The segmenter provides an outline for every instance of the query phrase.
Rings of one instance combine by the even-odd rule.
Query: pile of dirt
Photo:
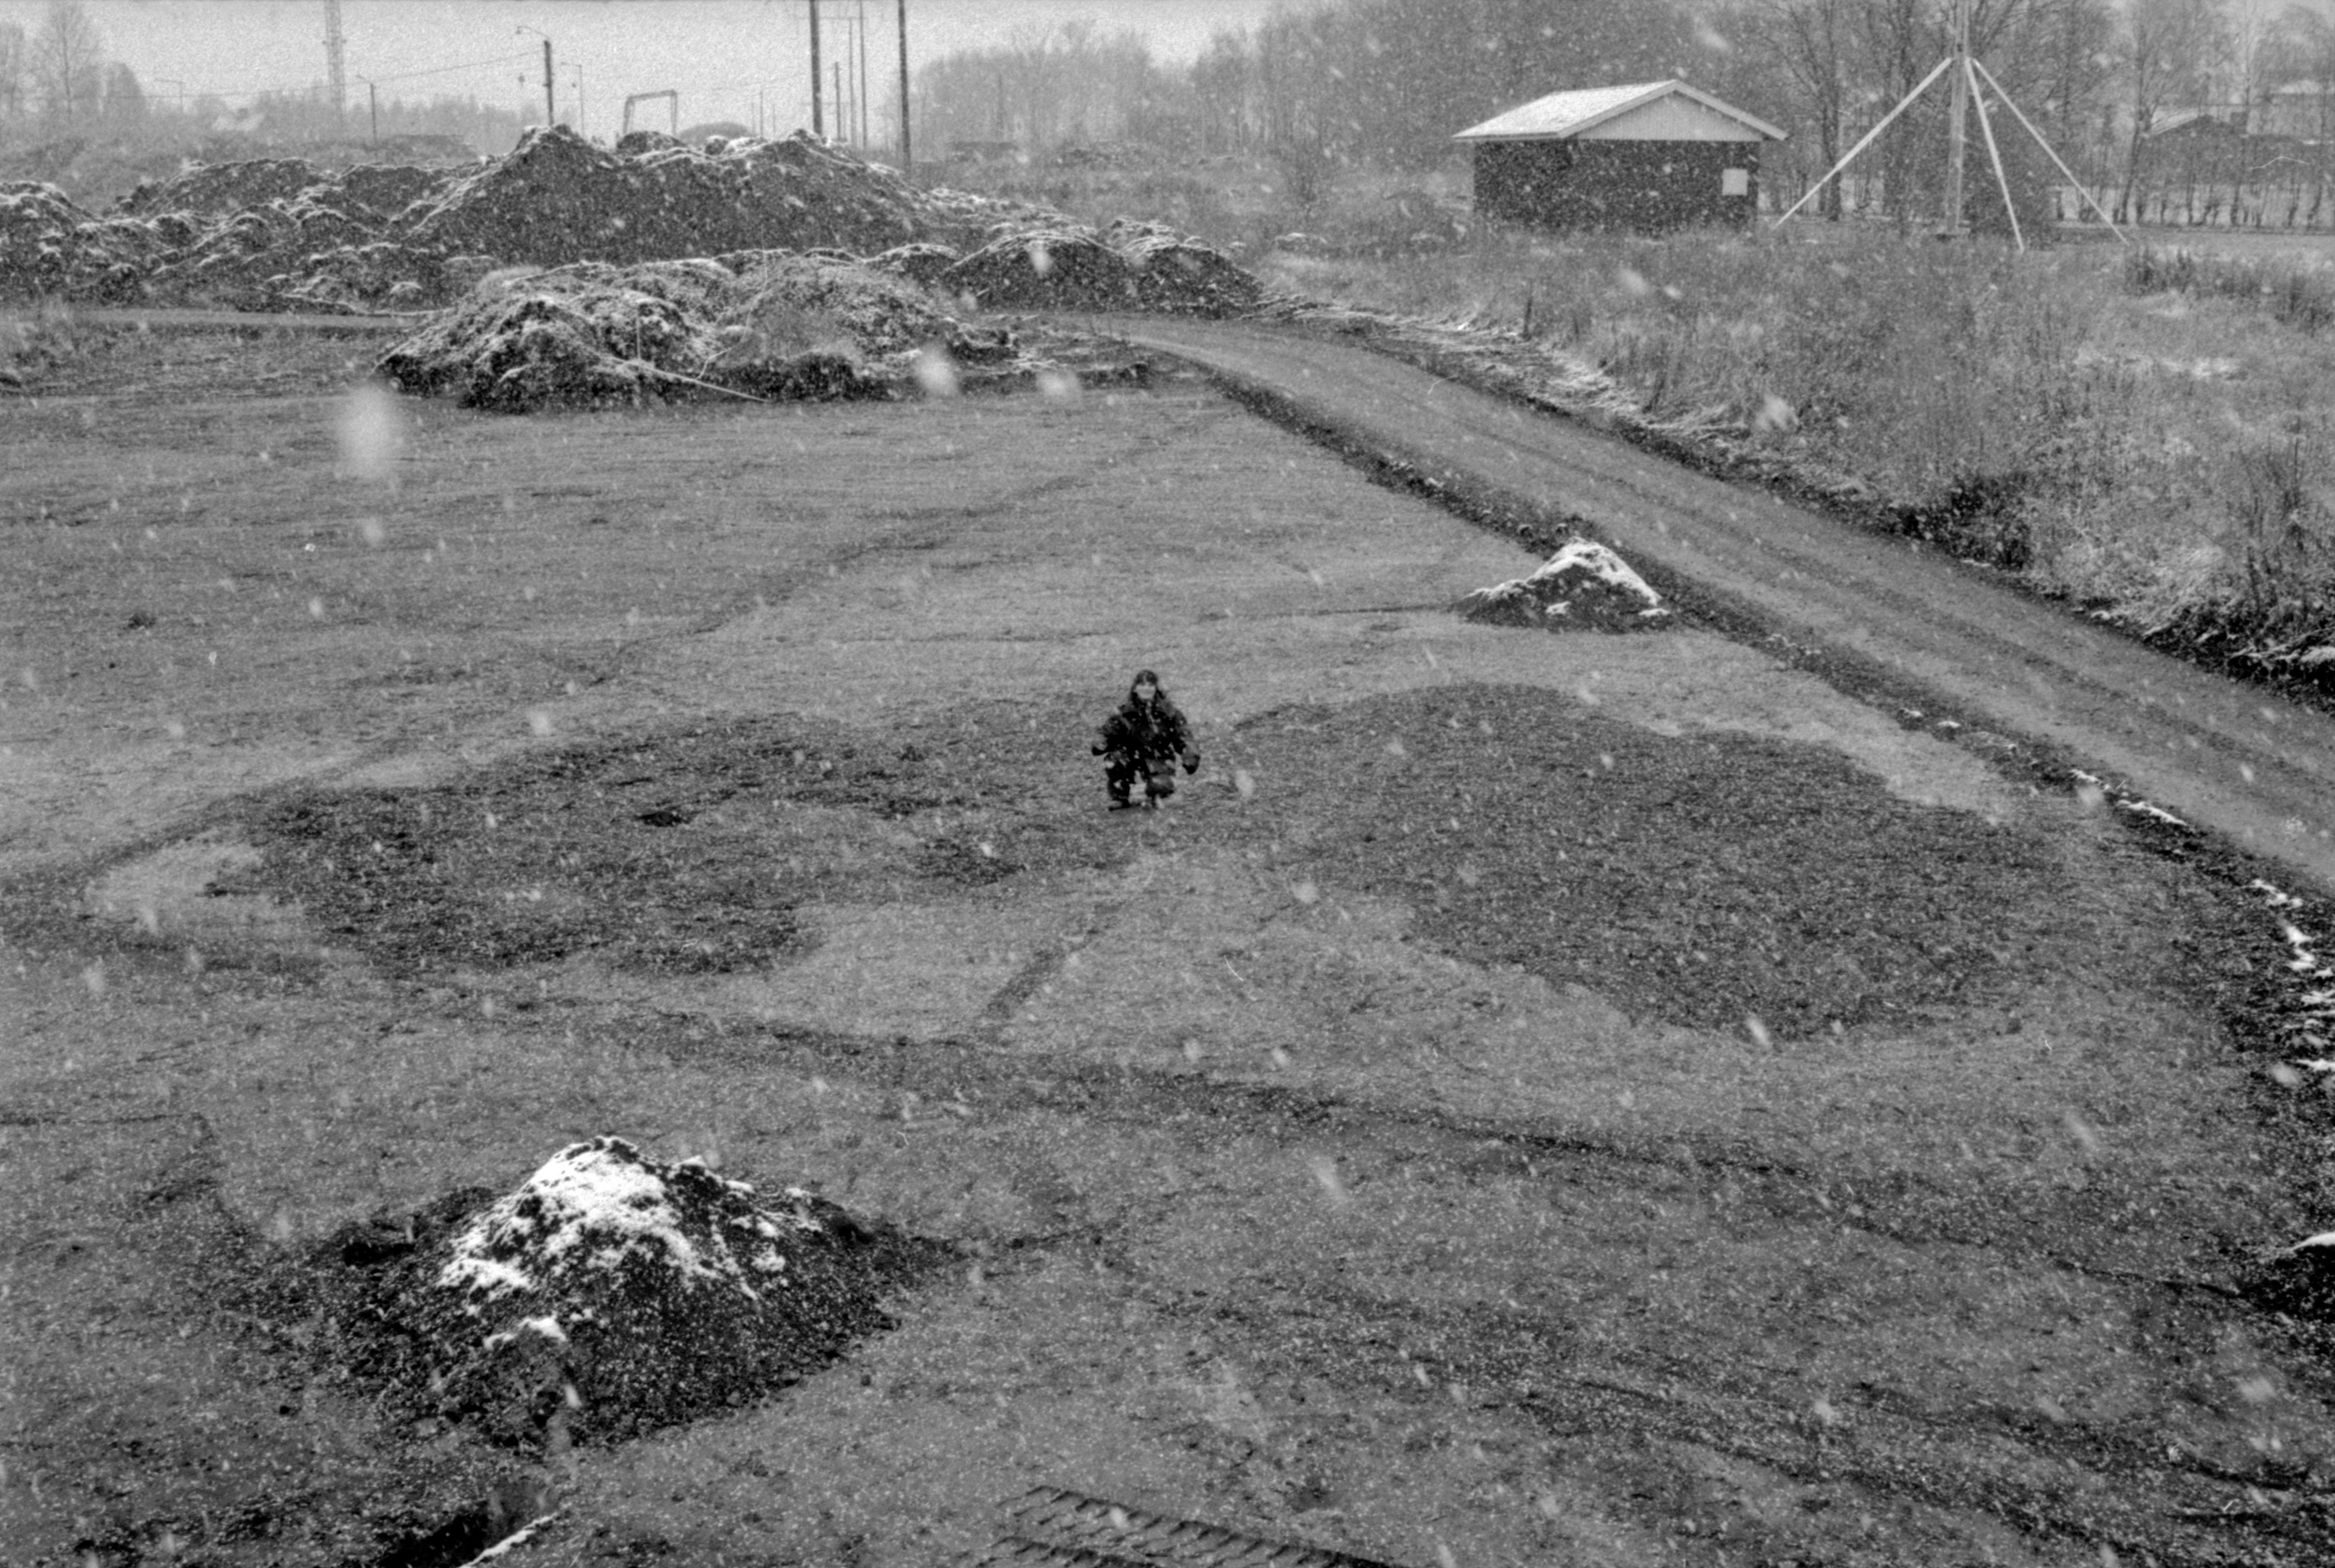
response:
[[[1532,574],[1466,595],[1454,607],[1464,618],[1476,623],[1562,629],[1584,627],[1612,631],[1648,630],[1665,624],[1672,615],[1656,592],[1613,550],[1591,541],[1576,539],[1566,544]]]
[[[1100,234],[1047,208],[909,183],[893,170],[803,133],[775,140],[712,138],[695,147],[646,132],[626,137],[613,152],[559,127],[530,131],[509,155],[450,169],[365,164],[334,172],[292,158],[205,166],[140,184],[110,218],[86,212],[52,185],[0,187],[0,292],[117,304],[179,305],[258,311],[414,311],[453,305],[477,279],[510,266],[612,265],[773,251],[874,256],[877,269],[985,305],[1228,313],[1255,305],[1260,286],[1222,253],[1158,226],[1119,221]]]
[[[1127,263],[1136,285],[1138,303],[1146,310],[1218,315],[1235,314],[1253,308],[1264,295],[1258,281],[1223,252],[1160,224],[1117,218],[1104,231],[1104,237]]]
[[[77,206],[55,186],[37,181],[0,186],[0,295],[59,296],[105,303],[138,297],[145,276],[157,259],[192,241],[197,227],[180,216],[101,218]]]
[[[774,141],[715,140],[693,149],[660,138],[626,155],[597,148],[565,128],[531,131],[509,156],[451,169],[363,164],[336,173],[292,158],[200,167],[138,186],[114,216],[102,218],[74,205],[53,186],[7,187],[0,205],[0,290],[82,299],[255,309],[409,309],[449,303],[471,278],[500,266],[615,263],[766,249],[881,251],[916,242],[969,244],[1000,221],[1051,221],[1059,217],[1042,208],[911,185],[891,170],[802,134]]]
[[[800,1187],[768,1196],[693,1159],[660,1166],[623,1137],[603,1137],[563,1148],[511,1193],[497,1197],[472,1188],[414,1215],[380,1215],[342,1230],[305,1266],[329,1278],[323,1292],[333,1337],[325,1348],[408,1404],[504,1443],[609,1440],[743,1405],[838,1360],[858,1340],[894,1326],[884,1303],[949,1256],[948,1248],[864,1222]]]
[[[1076,225],[1068,224],[1028,229],[1009,229],[952,265],[940,275],[939,286],[971,299],[981,308],[1033,308],[1134,309],[1136,303],[1133,281],[1127,263],[1093,231]]]
[[[143,279],[147,297],[192,300],[230,308],[257,310],[340,303],[303,284],[298,273],[320,270],[328,259],[372,243],[375,226],[367,215],[336,200],[334,193],[322,188],[240,210],[209,226],[190,244],[159,260]],[[399,282],[408,281],[408,273],[436,261],[436,257],[401,257]]]
[[[712,141],[703,149],[662,144],[631,156],[599,149],[564,128],[530,132],[508,157],[482,163],[452,183],[431,203],[401,221],[400,236],[407,244],[493,255],[507,262],[553,266],[586,257],[618,263],[751,249],[831,247],[865,255],[921,239],[961,244],[993,223],[1025,210],[954,192],[922,190],[887,169],[801,132],[776,140]]]
[[[1004,227],[976,250],[938,273],[936,285],[985,307],[1157,311],[1220,315],[1245,310],[1258,303],[1262,290],[1256,280],[1219,251],[1158,226],[1132,224],[1121,218],[1100,232],[1071,223]]]
[[[958,250],[933,242],[916,242],[895,247],[865,260],[870,267],[899,276],[924,286],[937,286],[945,274],[961,258]]]
[[[517,411],[552,406],[597,406],[723,392],[762,398],[885,396],[907,380],[914,354],[935,344],[955,357],[977,360],[1010,351],[1000,340],[970,334],[913,285],[852,261],[784,252],[750,253],[617,267],[584,262],[515,279],[483,281],[462,305],[441,315],[382,354],[376,369],[399,390],[425,394],[451,392],[464,405]]]
[[[219,164],[198,165],[170,178],[141,181],[119,203],[121,211],[134,216],[152,216],[169,212],[198,218],[217,218],[292,198],[330,181],[331,174],[301,159],[253,159]]]

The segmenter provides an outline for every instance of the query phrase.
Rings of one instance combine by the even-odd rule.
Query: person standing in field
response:
[[[1112,810],[1129,808],[1138,803],[1130,797],[1138,779],[1144,784],[1143,806],[1152,808],[1175,791],[1175,761],[1180,758],[1187,774],[1197,771],[1200,753],[1192,746],[1187,721],[1160,686],[1156,672],[1147,669],[1137,673],[1126,701],[1103,724],[1090,750],[1105,759],[1107,786]]]

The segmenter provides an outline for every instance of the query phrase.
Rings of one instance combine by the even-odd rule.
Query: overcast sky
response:
[[[464,92],[541,117],[541,34],[551,37],[560,117],[572,116],[579,81],[586,132],[607,137],[617,129],[625,94],[677,89],[683,124],[725,119],[753,125],[758,100],[773,131],[809,124],[807,0],[342,0],[350,107],[363,109],[369,76],[385,100]],[[216,93],[231,102],[266,89],[303,90],[325,79],[324,0],[84,0],[112,58],[127,63],[157,97]],[[1262,19],[1274,0],[907,0],[911,64],[1075,18],[1145,34],[1160,59],[1194,58],[1214,31]],[[867,17],[870,102],[880,105],[897,73],[897,0],[821,0],[822,42],[830,70],[856,15]],[[0,0],[0,18],[36,33],[48,0]]]

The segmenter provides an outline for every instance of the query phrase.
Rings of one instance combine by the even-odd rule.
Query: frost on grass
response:
[[[2271,1021],[2273,1032],[2287,1045],[2311,1054],[2296,1064],[2311,1072],[2335,1072],[2335,962],[2321,956],[2320,935],[2298,924],[2298,919],[2311,918],[2307,901],[2259,878],[2248,885],[2272,910],[2288,954],[2282,966],[2286,980],[2275,1002],[2279,1016]]]
[[[2322,936],[2299,922],[2315,919],[2311,902],[2260,878],[2248,885],[2272,913],[2287,954],[2262,1002],[2265,1015],[2258,1021],[2280,1047],[2298,1054],[2272,1065],[2269,1073],[2278,1083],[2293,1089],[2335,1073],[2335,963],[2321,955]],[[2264,1306],[2292,1315],[2335,1322],[2335,1232],[2320,1232],[2256,1259],[2243,1281],[2249,1294]]]
[[[866,1335],[892,1326],[883,1303],[946,1253],[867,1223],[797,1186],[766,1195],[694,1159],[659,1165],[622,1137],[602,1137],[561,1149],[515,1189],[481,1205],[474,1193],[404,1219],[380,1217],[341,1233],[330,1249],[339,1265],[362,1271],[336,1316],[359,1364],[426,1409],[509,1444],[615,1437],[742,1404],[819,1370]]]
[[[1666,624],[1671,614],[1656,592],[1613,550],[1591,541],[1577,539],[1568,542],[1533,574],[1468,594],[1455,607],[1467,620],[1486,624],[1565,629],[1582,627],[1617,631],[1651,629]]]

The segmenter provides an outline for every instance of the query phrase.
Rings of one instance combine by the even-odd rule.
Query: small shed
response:
[[[1479,216],[1545,227],[1660,230],[1697,224],[1746,224],[1758,211],[1759,151],[1766,141],[1786,140],[1786,132],[1679,80],[1554,92],[1458,133],[1454,140],[1473,145],[1474,208]]]

